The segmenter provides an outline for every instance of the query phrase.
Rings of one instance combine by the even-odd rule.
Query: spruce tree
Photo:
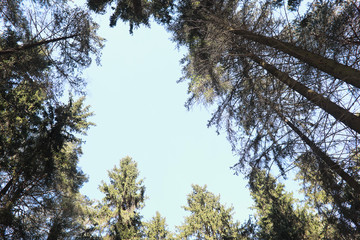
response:
[[[159,212],[156,212],[156,214],[150,221],[146,222],[143,223],[144,227],[145,239],[163,240],[168,239],[172,239],[172,234],[168,231],[167,227],[166,220],[165,218],[161,216]]]
[[[90,65],[94,56],[99,64],[100,50],[102,47],[102,38],[97,35],[98,26],[91,18],[88,10],[64,2],[54,1],[31,1],[23,0],[19,1],[9,0],[1,3],[0,28],[2,34],[0,38],[0,71],[2,75],[1,84],[12,83],[16,83],[21,79],[26,78],[47,84],[47,91],[51,91],[55,95],[60,96],[66,84],[70,84],[72,90],[78,92],[83,92],[84,82],[81,76],[82,70]]]
[[[187,200],[188,205],[183,207],[186,211],[190,212],[190,215],[186,217],[184,223],[178,227],[179,233],[178,237],[181,239],[193,239],[191,238],[212,240],[219,239],[236,239],[238,223],[234,222],[232,217],[233,213],[233,207],[228,208],[224,205],[220,203],[220,196],[217,196],[207,190],[207,186],[202,187],[198,185],[192,185],[192,192],[188,195]]]
[[[86,176],[77,166],[81,152],[81,139],[74,134],[84,133],[91,124],[85,119],[91,115],[88,108],[83,106],[83,99],[65,104],[58,104],[55,108],[47,103],[44,98],[45,94],[23,84],[0,97],[1,115],[0,161],[1,165],[0,171],[1,177],[0,184],[1,188],[0,193],[0,235],[2,239],[27,239],[31,237],[44,237],[54,231],[55,226],[52,222],[61,216],[62,223],[56,223],[56,234],[63,237],[67,234],[74,234],[76,223],[69,219],[77,218],[76,211],[71,210],[76,205],[79,189],[86,180]]]
[[[254,171],[249,180],[250,191],[255,203],[254,207],[256,211],[257,225],[258,229],[256,234],[258,239],[322,239],[322,224],[319,218],[315,215],[309,212],[306,208],[296,204],[296,199],[292,198],[292,194],[286,192],[283,184],[277,183],[275,178],[263,171],[260,170]]]
[[[142,224],[141,219],[142,217],[139,211],[144,207],[145,193],[145,187],[142,179],[138,179],[139,175],[139,172],[137,168],[137,163],[129,157],[121,158],[119,168],[115,166],[112,170],[108,172],[110,180],[109,184],[103,182],[99,188],[105,195],[101,204],[101,210],[105,217],[106,221],[105,228],[110,239],[140,239],[142,235],[141,230]]]
[[[86,10],[71,6],[65,1],[18,1],[8,0],[0,3],[0,135],[0,239],[64,239],[80,236],[87,227],[84,221],[88,201],[78,191],[87,178],[78,166],[81,150],[82,138],[80,138],[92,124],[88,119],[92,114],[84,103],[83,97],[76,100],[71,96],[67,99],[60,101],[64,87],[70,83],[70,91],[77,92],[83,91],[83,81],[80,76],[82,68],[90,66],[92,55],[98,56],[102,41],[96,34],[97,27]]]

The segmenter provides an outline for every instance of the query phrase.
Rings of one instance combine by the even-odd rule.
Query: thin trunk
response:
[[[316,143],[311,140],[298,128],[282,114],[281,115],[280,111],[272,107],[280,118],[303,140],[311,149],[328,167],[342,178],[356,193],[360,195],[360,185],[356,180],[343,170],[339,164],[334,161],[323,151],[316,145]]]
[[[267,37],[262,35],[256,34],[252,32],[247,30],[236,29],[232,29],[229,31],[242,37],[256,42],[273,48],[279,50],[292,56],[330,75],[356,87],[360,89],[360,70],[355,69],[319,55],[306,50],[293,44],[281,41],[271,37]]]
[[[2,198],[7,192],[11,186],[13,182],[14,179],[12,177],[7,184],[1,189],[0,194],[0,201]]]
[[[325,111],[331,115],[337,120],[343,123],[347,126],[355,131],[360,134],[360,117],[358,117],[347,110],[339,106],[327,98],[316,92],[307,87],[306,86],[290,77],[288,74],[283,72],[279,70],[274,66],[266,62],[260,58],[250,53],[248,57],[260,65],[279,80],[306,98],[314,104],[318,106]]]
[[[25,44],[21,46],[13,48],[8,49],[0,50],[0,56],[2,55],[11,54],[18,51],[21,51],[29,49],[42,45],[55,42],[72,38],[73,38],[80,35],[77,34],[73,34],[75,35],[66,36],[52,39],[47,40],[43,40],[36,42]]]

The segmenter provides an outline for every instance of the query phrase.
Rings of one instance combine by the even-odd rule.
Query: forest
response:
[[[151,0],[88,0],[84,6],[78,6],[75,1],[59,0],[1,0],[0,5],[0,239],[256,239],[360,239],[360,2],[356,0]],[[253,203],[253,214],[245,221],[241,222],[234,218],[234,208],[222,203],[220,195],[209,191],[207,185],[193,184],[182,208],[187,214],[173,232],[166,222],[166,213],[155,212],[151,220],[144,220],[142,213],[147,198],[145,182],[139,171],[137,159],[125,156],[110,171],[98,189],[104,196],[102,200],[91,199],[79,191],[88,180],[87,174],[79,166],[85,135],[94,124],[90,118],[95,114],[86,103],[87,87],[83,72],[93,64],[100,65],[105,40],[99,33],[99,24],[95,19],[102,14],[110,14],[109,24],[115,33],[120,22],[125,23],[131,36],[139,29],[159,25],[171,34],[171,41],[187,52],[179,64],[183,75],[177,82],[187,84],[187,100],[184,106],[190,110],[197,104],[214,109],[207,126],[226,136],[233,152],[239,160],[230,167],[233,172],[246,178]],[[288,177],[299,183],[302,199],[298,199],[284,187]]]

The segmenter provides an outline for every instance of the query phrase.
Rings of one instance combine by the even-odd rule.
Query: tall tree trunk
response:
[[[323,151],[316,145],[316,143],[311,140],[298,128],[290,121],[278,110],[273,106],[271,106],[272,108],[283,121],[302,139],[302,141],[306,143],[311,149],[328,167],[338,175],[360,196],[360,185],[356,180],[343,170],[339,164],[333,160]]]
[[[319,55],[306,50],[293,44],[281,41],[271,37],[267,37],[262,35],[256,34],[252,32],[247,30],[237,29],[232,29],[229,31],[242,37],[273,48],[279,50],[292,56],[330,75],[356,87],[360,89],[360,70],[355,69]]]
[[[262,59],[253,54],[248,53],[248,57],[260,65],[272,75],[295,91],[297,92],[322,109],[331,115],[337,120],[343,123],[347,126],[355,131],[360,134],[360,117],[358,117],[347,110],[339,106],[327,98],[316,92],[290,77],[288,74],[283,72],[279,70],[274,66],[266,62]]]

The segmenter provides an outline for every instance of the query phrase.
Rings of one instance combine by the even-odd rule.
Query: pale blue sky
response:
[[[235,209],[235,219],[244,222],[250,213],[251,199],[242,177],[233,175],[229,167],[237,162],[237,157],[233,155],[225,134],[217,135],[214,128],[207,129],[206,125],[210,115],[209,111],[203,107],[197,106],[188,112],[184,106],[187,96],[187,83],[176,84],[181,75],[181,68],[179,61],[185,52],[177,50],[175,44],[170,41],[170,35],[160,26],[153,24],[150,29],[144,27],[135,31],[133,37],[129,34],[128,27],[119,22],[115,28],[108,28],[108,16],[96,16],[95,19],[101,26],[99,34],[107,39],[102,58],[102,66],[92,65],[83,75],[88,82],[87,91],[87,101],[96,115],[90,119],[98,125],[89,130],[80,164],[82,169],[90,178],[81,191],[92,199],[101,199],[102,195],[97,188],[102,180],[108,181],[107,171],[118,165],[121,158],[129,155],[137,162],[141,177],[145,178],[146,194],[149,198],[145,207],[141,212],[147,221],[158,211],[166,218],[170,229],[181,224],[186,213],[180,206],[186,205],[186,196],[191,190],[191,184],[208,185],[208,190],[221,196],[221,202]]]

